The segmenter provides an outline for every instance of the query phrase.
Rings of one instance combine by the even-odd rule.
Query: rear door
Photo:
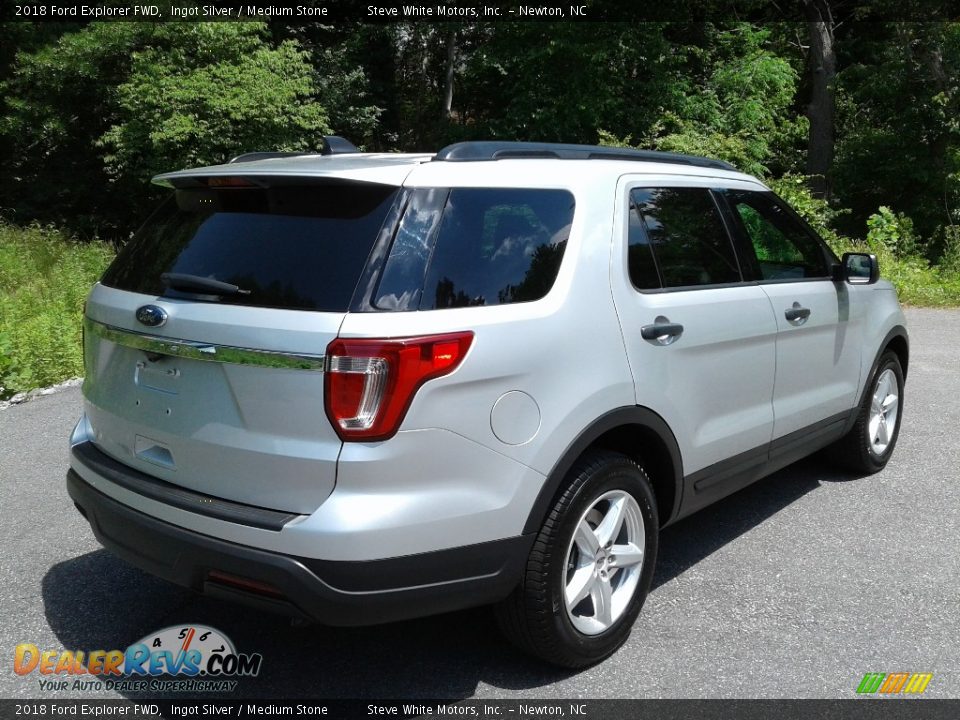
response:
[[[686,484],[683,513],[690,512],[733,490],[752,478],[751,472],[765,463],[773,425],[772,395],[774,378],[776,325],[767,296],[757,285],[743,282],[738,260],[715,197],[707,188],[647,184],[628,186],[623,196],[627,248],[625,272],[614,272],[612,283],[636,390],[636,403],[658,412],[672,429],[680,447]]]
[[[85,318],[86,407],[98,448],[137,470],[195,491],[252,505],[300,513],[313,512],[333,489],[340,442],[324,412],[323,356],[327,345],[336,336],[379,234],[388,230],[400,190],[388,185],[281,179],[192,179],[156,212],[118,256],[89,297]]]

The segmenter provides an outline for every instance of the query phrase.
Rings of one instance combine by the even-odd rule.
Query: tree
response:
[[[91,23],[82,29],[62,35],[54,44],[18,56],[10,78],[2,85],[6,102],[0,132],[12,152],[0,170],[3,194],[17,211],[16,219],[55,222],[80,233],[122,236],[134,228],[154,196],[147,182],[151,174],[194,164],[221,162],[250,149],[302,149],[319,147],[320,137],[328,127],[326,113],[316,99],[317,89],[313,68],[293,40],[272,46],[263,23]]]
[[[556,23],[522,22],[475,27],[462,34],[459,49],[462,65],[455,108],[458,124],[455,135],[461,138],[485,138],[595,143],[602,129],[619,136],[644,134],[664,112],[679,103],[682,91],[675,74],[682,61],[664,34],[664,24],[606,23]]]
[[[960,223],[960,23],[871,22],[855,25],[844,40],[838,81],[837,143],[833,172],[833,190],[838,202],[853,209],[841,226],[850,235],[863,235],[866,220],[881,204],[910,217],[925,243],[943,233],[943,229]],[[928,255],[934,260],[942,249],[930,245]]]
[[[817,197],[829,197],[829,173],[833,158],[834,144],[834,118],[835,110],[834,87],[837,71],[834,31],[834,23],[829,0],[803,0],[810,40],[809,67],[811,81],[810,100],[806,113],[809,121],[807,168],[811,189]]]
[[[329,131],[325,109],[312,99],[316,92],[313,71],[305,55],[292,40],[273,48],[264,43],[263,26],[234,23],[189,24],[180,33],[174,53],[168,48],[150,47],[134,54],[128,79],[117,87],[118,120],[97,142],[105,151],[104,162],[111,178],[139,183],[148,181],[152,175],[173,168],[226,162],[232,156],[251,149],[305,150],[322,148],[323,134]]]
[[[658,120],[652,131],[652,145],[662,150],[705,155],[729,161],[744,171],[762,176],[792,168],[793,151],[805,129],[804,119],[796,117],[793,109],[798,77],[794,67],[770,47],[772,29],[739,23],[728,27],[705,26],[701,37],[680,39],[682,51],[688,58],[682,81],[684,89],[682,100]]]

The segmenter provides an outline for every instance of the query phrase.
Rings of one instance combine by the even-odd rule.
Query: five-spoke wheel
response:
[[[900,392],[897,378],[892,368],[888,367],[879,374],[872,395],[868,425],[869,436],[872,449],[877,456],[882,456],[885,452],[895,434],[899,416],[899,398]]]
[[[892,454],[898,437],[903,407],[904,377],[899,358],[893,351],[887,351],[880,358],[867,388],[854,425],[846,435],[829,448],[829,453],[837,463],[858,474],[871,474],[883,469]]]
[[[564,596],[567,613],[574,627],[585,635],[596,635],[607,630],[622,616],[634,594],[643,564],[645,543],[644,520],[637,501],[626,491],[611,491],[598,498],[582,515],[568,547],[566,563],[567,571]]]
[[[529,556],[524,577],[516,591],[497,607],[498,619],[506,635],[524,649],[558,665],[574,668],[586,666],[606,658],[625,642],[650,587],[657,552],[659,523],[655,498],[648,476],[633,459],[610,451],[590,451],[573,466],[546,517]]]

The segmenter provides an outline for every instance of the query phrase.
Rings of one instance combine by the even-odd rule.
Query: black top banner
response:
[[[101,2],[79,2],[75,0],[8,0],[0,6],[0,20],[18,22],[88,22],[95,21],[150,22],[270,21],[289,24],[310,23],[480,22],[561,21],[584,22],[678,22],[701,21],[726,22],[742,20],[751,22],[806,21],[809,4],[803,0],[677,0],[659,3],[638,2],[634,0],[568,0],[564,2],[484,2],[454,0],[427,2],[405,2],[358,0],[303,0],[299,2],[208,0],[204,2],[108,0]],[[960,19],[960,0],[837,0],[829,4],[835,21],[923,21]]]

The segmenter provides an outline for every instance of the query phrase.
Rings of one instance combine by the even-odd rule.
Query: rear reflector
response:
[[[212,582],[237,588],[248,592],[271,597],[284,598],[283,593],[277,588],[267,583],[260,581],[231,574],[216,570],[210,570],[208,574],[208,580]]]
[[[375,339],[336,339],[327,348],[328,367],[325,376],[325,404],[328,417],[342,440],[384,440],[396,433],[418,389],[427,381],[453,372],[467,353],[473,340],[472,331],[447,334],[387,340]]]

